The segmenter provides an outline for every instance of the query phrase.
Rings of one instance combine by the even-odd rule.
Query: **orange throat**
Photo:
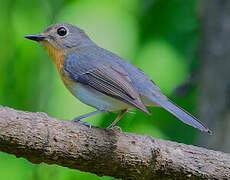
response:
[[[42,43],[44,47],[48,52],[51,57],[55,63],[61,78],[67,88],[74,94],[71,88],[72,85],[77,83],[73,81],[62,69],[64,63],[65,57],[64,51],[56,48],[48,42],[46,41],[45,41],[43,42]]]
[[[58,49],[52,45],[47,41],[43,41],[42,43],[44,47],[47,51],[55,63],[57,67],[58,71],[62,78],[62,68],[64,61],[65,57],[64,59],[64,51],[59,49]]]

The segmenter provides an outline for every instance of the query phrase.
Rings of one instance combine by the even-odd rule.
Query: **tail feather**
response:
[[[207,132],[211,134],[211,132],[205,125],[192,115],[183,109],[172,102],[172,101],[165,97],[165,98],[153,96],[152,96],[148,99],[150,99],[154,102],[155,102],[168,111],[178,118],[183,122],[200,130],[203,131]]]

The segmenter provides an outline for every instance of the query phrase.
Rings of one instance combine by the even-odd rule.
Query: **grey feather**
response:
[[[109,64],[105,61],[100,61],[100,58],[96,61],[91,57],[84,55],[86,54],[81,54],[81,51],[71,55],[67,57],[64,65],[64,69],[70,76],[74,81],[87,85],[95,89],[100,92],[116,99],[120,100],[141,110],[149,114],[150,113],[145,106],[142,101],[140,97],[139,93],[134,87],[128,75],[118,64],[114,63]],[[84,62],[91,61],[89,65]]]

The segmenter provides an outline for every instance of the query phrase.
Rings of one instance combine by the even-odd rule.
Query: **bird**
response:
[[[154,107],[158,106],[162,107],[186,124],[205,132],[211,133],[208,127],[192,115],[174,103],[166,96],[165,96],[157,85],[148,75],[131,63],[118,55],[99,46],[85,33],[85,31],[69,23],[57,23],[49,26],[42,32],[39,34],[34,34],[26,35],[25,38],[39,42],[42,44],[53,60],[56,66],[62,80],[68,90],[77,98],[84,103],[97,109],[96,111],[73,118],[75,122],[92,115],[104,112],[121,112],[118,116],[108,128],[114,128],[116,124],[127,111],[132,108],[136,108],[148,114],[151,114],[147,107]]]

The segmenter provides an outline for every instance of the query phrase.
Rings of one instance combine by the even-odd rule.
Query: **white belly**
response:
[[[119,100],[117,100],[113,98],[103,94],[96,90],[91,88],[91,87],[78,83],[77,84],[72,86],[71,88],[71,92],[81,101],[86,104],[90,106],[92,106],[98,109],[108,111],[116,111],[131,108],[131,106]]]

